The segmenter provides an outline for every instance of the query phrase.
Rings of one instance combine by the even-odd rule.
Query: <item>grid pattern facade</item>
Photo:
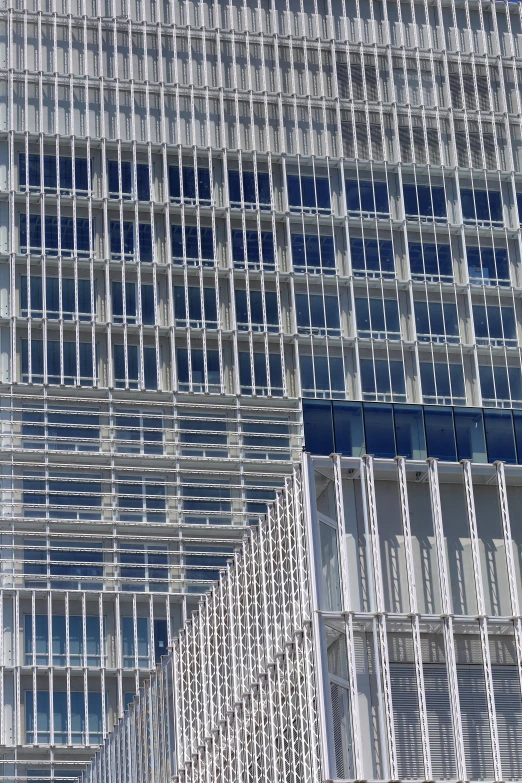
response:
[[[0,642],[0,772],[13,779],[71,777],[116,722],[133,692],[175,637],[251,522],[258,518],[299,457],[303,439],[302,398],[330,400],[332,415],[353,400],[363,402],[366,441],[341,448],[355,458],[371,448],[369,405],[389,405],[395,428],[406,404],[415,403],[449,409],[459,459],[516,461],[522,399],[521,220],[522,198],[521,7],[513,3],[403,2],[388,0],[189,2],[125,0],[0,0],[0,606],[6,632]],[[417,438],[406,455],[394,429],[392,452],[413,458],[434,457],[426,426],[427,448]],[[462,450],[457,428],[470,405],[485,409],[463,425],[471,442]],[[506,448],[506,425],[516,442]]]
[[[218,586],[206,595],[149,684],[142,691],[83,775],[86,783],[144,781],[294,781],[515,781],[522,775],[522,702],[521,537],[518,524],[522,484],[521,467],[418,460],[332,457],[315,459],[305,454],[302,472],[296,471],[266,517],[223,572]],[[295,676],[301,652],[305,668]]]
[[[217,584],[202,597],[197,610],[178,635],[170,652],[161,661],[156,673],[148,680],[82,776],[83,783],[172,783],[284,780],[320,782],[321,776],[318,714],[316,706],[316,673],[313,641],[314,633],[308,559],[309,539],[304,520],[301,470],[297,467],[259,525],[252,528],[222,573]]]

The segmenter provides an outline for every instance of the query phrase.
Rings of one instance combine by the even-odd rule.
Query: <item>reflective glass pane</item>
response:
[[[455,420],[455,427],[459,460],[468,459],[479,463],[483,463],[487,462],[486,446],[482,413],[482,409],[473,409],[455,408],[454,412]]]
[[[427,454],[424,427],[423,409],[419,406],[405,405],[395,405],[394,410],[395,430],[397,455],[410,459],[426,459]]]
[[[516,456],[514,434],[511,411],[488,409],[484,409],[484,418],[488,455],[488,461],[493,462],[497,460],[501,460],[511,464],[516,464]]]
[[[328,455],[335,452],[331,402],[327,401],[321,401],[315,402],[307,401],[303,401],[303,412],[305,449],[312,454],[323,455]]]
[[[364,418],[366,438],[366,449],[368,454],[383,458],[394,458],[396,455],[392,406],[385,404],[364,404]]]
[[[424,410],[425,420],[425,428],[427,444],[428,457],[434,457],[446,461],[456,461],[456,450],[453,417],[453,412],[451,408],[445,407],[426,406]]]
[[[334,402],[333,407],[335,442],[335,452],[347,456],[359,457],[365,453],[364,432],[362,412],[362,405],[359,403],[352,403]]]

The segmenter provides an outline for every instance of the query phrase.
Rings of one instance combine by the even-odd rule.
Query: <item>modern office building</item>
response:
[[[73,776],[114,724],[134,692],[189,616],[248,525],[258,517],[299,458],[303,441],[312,452],[390,458],[522,462],[522,362],[522,271],[519,202],[522,186],[521,5],[442,0],[426,3],[373,0],[201,2],[181,0],[0,0],[0,442],[0,773],[9,779]]]
[[[522,776],[522,652],[520,535],[521,470],[514,466],[418,460],[332,457],[312,458],[307,454],[264,520],[254,530],[173,644],[173,648],[99,751],[82,779],[83,783],[233,783],[362,781],[519,781]]]

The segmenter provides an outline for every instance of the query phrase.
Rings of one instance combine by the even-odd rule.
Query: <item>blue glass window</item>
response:
[[[64,384],[69,385],[76,383],[77,375],[77,362],[76,343],[63,341],[63,360]],[[47,361],[48,383],[55,384],[61,384],[60,355],[60,341],[47,341]],[[80,382],[92,383],[93,379],[92,374],[93,370],[92,349],[91,343],[81,343],[79,345],[79,362]],[[33,340],[31,342],[31,382],[41,383],[44,381],[43,372],[43,340]],[[22,382],[29,382],[29,344],[27,339],[22,339],[21,343],[22,353]]]
[[[360,358],[361,384],[363,399],[381,401],[405,398],[406,392],[403,362],[401,360],[371,359]]]
[[[154,289],[153,285],[143,284],[141,286],[141,307],[142,323],[145,325],[153,325],[155,322],[154,297]]]
[[[101,694],[90,690],[86,696],[84,692],[69,691],[69,693],[55,690],[53,694],[53,742],[58,745],[65,745],[70,741],[76,745],[86,744],[88,738],[89,744],[96,745],[100,744],[102,740],[102,705]],[[42,743],[49,744],[51,740],[50,702],[49,691],[36,691],[36,706],[34,700],[34,694],[31,690],[25,692],[26,738],[27,743]],[[88,727],[85,723],[86,706],[87,707]],[[35,708],[36,707],[36,728],[34,724]]]
[[[478,345],[502,345],[514,347],[517,343],[515,312],[513,306],[499,306],[491,304],[484,305],[480,304],[473,304],[473,316],[476,340]]]
[[[298,331],[304,333],[309,333],[324,334],[325,329],[333,336],[340,336],[340,325],[339,304],[338,297],[332,295],[306,294],[296,293],[295,297],[296,303],[296,316]]]
[[[350,241],[350,247],[352,270],[355,277],[364,277],[362,276],[393,278],[395,277],[395,270],[393,244],[391,240],[381,240],[352,238]]]
[[[502,205],[502,200],[500,192],[492,190],[460,189],[460,195],[464,222],[475,223],[492,223],[503,224]]]
[[[426,459],[427,453],[424,426],[424,419],[422,407],[409,405],[393,405],[394,415],[396,447],[397,455],[402,456],[408,459]],[[370,406],[365,404],[365,409]]]
[[[470,283],[478,285],[489,285],[510,286],[510,277],[507,248],[494,248],[482,246],[467,246],[467,260]]]
[[[419,185],[403,184],[403,190],[405,209],[405,213],[407,217],[416,217],[434,219],[446,219],[446,207],[445,192],[443,187],[432,187]]]
[[[275,396],[281,396],[283,383],[282,374],[281,358],[280,354],[273,353],[269,353],[270,391],[268,387],[268,380],[266,354],[262,353],[254,352],[253,359],[254,378],[252,380],[252,370],[250,353],[239,351],[239,369],[241,392],[247,394],[264,394],[269,393]]]
[[[143,201],[150,201],[150,185],[149,168],[148,164],[137,164],[136,171],[137,199]]]
[[[70,217],[62,217],[59,222],[56,216],[45,216],[45,252],[49,255],[58,255],[60,243],[62,255],[71,256],[74,252],[74,219]],[[29,215],[29,249],[27,245],[27,215],[23,213],[20,216],[20,253],[26,253],[36,250],[42,252],[42,230],[41,215]],[[90,226],[88,218],[76,218],[76,250],[78,255],[88,255],[90,251]]]
[[[216,288],[204,287],[202,292],[199,286],[189,286],[186,290],[184,286],[174,286],[174,302],[175,322],[176,326],[187,327],[187,320],[192,328],[217,328],[217,309]],[[187,300],[188,302],[188,319],[187,316]]]
[[[457,457],[452,409],[441,406],[426,407],[424,409],[425,426],[428,456],[446,461],[456,461]]]
[[[293,264],[296,271],[312,271],[321,272],[325,274],[335,274],[335,260],[334,241],[332,236],[323,236],[319,237],[314,234],[297,234],[295,233],[291,235],[291,241]]]
[[[454,412],[455,428],[457,443],[459,460],[466,459],[483,463],[487,462],[483,415],[481,409],[465,408],[455,408]]]
[[[411,275],[413,280],[427,280],[431,282],[452,282],[453,278],[453,271],[450,245],[442,245],[415,243],[409,243],[409,255]]]
[[[426,403],[436,402],[440,404],[450,404],[465,405],[465,391],[463,369],[461,364],[449,364],[445,362],[420,361],[420,370],[423,398]]]
[[[300,353],[300,372],[302,393],[304,397],[314,396],[318,393],[322,397],[326,391],[333,398],[345,398],[345,386],[344,367],[342,357],[324,356],[317,354],[313,356]]]
[[[185,245],[187,262],[192,263],[196,263],[200,257],[205,265],[209,265],[208,262],[214,259],[213,231],[211,227],[201,227],[199,234],[199,241],[201,248],[201,256],[199,255],[198,240],[198,230],[196,226],[189,226],[185,225]],[[172,252],[172,256],[174,260],[183,262],[184,258],[183,249],[183,241],[182,226],[172,225],[171,228]]]
[[[176,352],[177,362],[178,384],[180,391],[190,391],[190,377],[188,357],[188,350],[185,348],[178,348]],[[207,349],[206,354],[206,358],[208,381],[209,389],[219,390],[221,382],[220,376],[219,357],[219,352],[216,350]],[[191,364],[190,368],[192,376],[192,384],[196,387],[205,387],[205,371],[203,350],[199,349],[191,349]]]
[[[367,453],[372,454],[377,457],[386,458],[395,458],[396,452],[393,413],[392,405],[383,405],[376,404],[364,406],[364,417]]]
[[[330,211],[331,207],[330,198],[330,190],[329,179],[326,177],[310,177],[294,175],[288,175],[287,179],[289,207],[291,212],[302,211],[312,212],[315,211]]]
[[[76,313],[75,292],[76,288],[74,278],[62,278],[61,284],[62,302],[62,317],[66,320],[72,320]],[[56,319],[60,317],[60,309],[59,302],[60,282],[58,278],[46,277],[46,316],[51,319]],[[90,280],[78,279],[77,283],[78,297],[78,316],[80,320],[90,320],[91,314],[91,287]],[[30,276],[31,317],[43,317],[42,277]],[[22,276],[20,292],[21,314],[26,317],[29,313],[28,280],[27,276]]]
[[[364,455],[365,451],[364,424],[363,426],[362,404],[354,402],[333,402],[333,409],[334,430],[335,438],[335,452],[348,456],[358,457]],[[305,401],[303,405],[303,413],[305,424],[305,443],[308,450],[308,439],[305,406],[312,409],[317,406],[323,407],[326,403],[318,402],[311,405]],[[324,426],[326,435],[328,436],[328,429],[332,425],[323,417],[317,423]],[[323,438],[322,433],[317,433],[318,437]]]
[[[364,338],[400,340],[400,326],[398,304],[397,299],[370,298],[364,297],[355,297],[357,332],[359,337]]]
[[[259,235],[257,231],[246,231],[245,234],[240,230],[232,230],[232,255],[234,266],[238,268],[242,268],[246,265],[250,268],[260,268],[261,263],[265,269],[273,269],[275,265],[274,250],[274,238],[272,232],[261,232],[261,244],[259,241]],[[246,238],[246,258],[245,255],[245,236]]]
[[[121,630],[123,661],[123,668],[149,668],[150,664],[149,651],[150,644],[149,621],[147,617],[136,617],[136,627],[135,626],[133,617],[121,617]]]
[[[188,200],[197,200],[210,203],[211,199],[210,172],[208,168],[197,167],[197,177],[193,167],[183,166],[181,180],[180,177],[180,170],[178,166],[169,166],[169,190],[171,202],[179,203],[181,200],[181,183],[183,188],[183,199]]]
[[[230,203],[232,207],[241,207],[243,203],[247,207],[254,208],[259,203],[261,209],[269,209],[272,201],[271,197],[269,177],[268,173],[257,172],[257,194],[258,198],[256,198],[256,176],[254,172],[247,171],[243,171],[242,181],[243,187],[243,200],[241,197],[241,187],[240,172],[235,170],[229,170],[228,175]]]
[[[235,289],[236,320],[239,330],[247,331],[250,327],[254,330],[261,331],[266,329],[269,331],[278,331],[279,327],[279,320],[277,302],[277,293],[265,290],[264,296],[266,320],[263,313],[263,296],[261,291],[250,289],[248,298],[250,307],[250,320],[248,314],[247,291],[243,289]]]
[[[389,205],[387,184],[385,182],[356,180],[346,180],[346,193],[348,214],[362,214],[369,217],[377,216],[384,218],[389,217],[390,212]]]
[[[482,399],[483,404],[490,405],[494,405],[498,402],[504,403],[509,405],[512,402],[522,403],[522,375],[520,366],[493,365],[489,364],[479,364],[479,374],[481,387]]]
[[[516,464],[516,453],[513,424],[511,411],[507,411],[491,409],[484,409],[484,419],[488,456],[489,463],[500,460],[510,464]]]
[[[41,187],[41,160],[38,154],[28,154],[26,167],[26,154],[19,154],[19,180],[21,189],[25,189],[27,185],[32,189]],[[73,173],[72,158],[59,157],[60,190],[73,190]],[[57,175],[56,156],[44,156],[44,189],[54,191],[57,187]],[[74,167],[76,191],[88,192],[88,172],[87,159],[76,157]]]
[[[112,314],[114,323],[122,323],[125,319],[130,323],[136,323],[138,314],[136,288],[136,284],[132,282],[125,284],[125,302],[123,296],[123,287],[122,282],[112,281],[111,285],[112,301]],[[146,325],[151,325],[155,323],[154,310],[154,293],[152,285],[141,284],[141,307],[142,323]]]
[[[152,226],[148,223],[140,223],[138,227],[139,253],[139,259],[141,263],[152,263],[153,258],[152,247]]]
[[[125,282],[125,299],[123,296],[123,285],[121,282],[111,281],[112,307],[112,317],[114,323],[122,323],[125,319],[132,323],[136,322],[137,312],[136,289],[136,284],[132,282]]]
[[[121,161],[121,169],[119,167],[117,160],[107,160],[108,186],[109,198],[120,199],[118,198],[130,199],[132,195],[132,163],[129,161]],[[119,171],[121,170],[121,192],[120,190]]]
[[[516,193],[518,211],[519,223],[522,223],[522,194]]]
[[[40,189],[41,185],[40,172],[40,155],[36,154],[29,154],[26,159],[26,155],[22,153],[19,156],[19,181],[21,189],[25,189],[27,185],[31,188],[36,188]]]
[[[146,389],[157,389],[156,351],[154,347],[150,346],[144,346],[143,350],[144,372],[143,384]],[[127,376],[129,388],[138,389],[140,374],[139,359],[139,350],[138,346],[127,344]],[[125,388],[126,384],[125,373],[125,346],[116,344],[113,346],[114,366],[114,376],[116,388]]]
[[[111,257],[115,260],[122,260],[122,258],[130,258],[134,256],[134,223],[130,222],[121,222],[111,220],[109,228],[110,234],[110,245]]]
[[[417,338],[420,342],[460,343],[457,308],[454,302],[415,300],[415,318]]]

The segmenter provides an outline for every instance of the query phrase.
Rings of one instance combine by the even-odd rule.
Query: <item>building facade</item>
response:
[[[304,456],[302,471],[297,467],[263,521],[252,532],[174,643],[170,651],[88,767],[82,783],[223,783],[361,781],[516,781],[522,777],[522,660],[520,504],[522,485],[521,467],[424,460]]]
[[[521,5],[467,1],[330,0],[321,3],[88,0],[1,0],[0,7],[0,616],[0,773],[11,779],[72,777],[102,740],[194,609],[250,523],[258,518],[299,459],[303,442],[315,453],[427,460],[522,463],[521,246],[519,204],[522,187]]]

